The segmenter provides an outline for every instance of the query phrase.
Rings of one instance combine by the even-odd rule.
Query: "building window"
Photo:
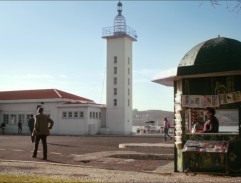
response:
[[[128,95],[130,95],[130,89],[128,87]]]
[[[128,64],[130,64],[130,57],[128,57]]]
[[[128,99],[128,106],[130,106],[130,99]]]
[[[99,112],[99,118],[101,118],[101,112]]]
[[[117,56],[114,56],[114,62],[116,65],[117,61]]]
[[[26,123],[24,114],[19,114],[18,117],[18,122],[25,123]]]
[[[82,110],[80,113],[80,118],[84,118],[84,112]]]
[[[4,114],[3,117],[3,122],[8,123],[9,123],[9,115],[8,114]]]
[[[117,82],[117,77],[114,77],[114,83],[116,86]]]
[[[130,76],[130,68],[128,68],[128,73]]]
[[[93,118],[95,118],[95,112],[91,113],[93,114]]]
[[[62,112],[62,118],[67,118],[67,112]]]
[[[21,114],[18,114],[18,122],[22,122],[21,123],[23,122]]]
[[[117,106],[117,99],[114,99],[114,106]]]
[[[90,112],[90,118],[92,118],[92,112]]]
[[[68,118],[72,118],[73,117],[72,112],[68,112]]]
[[[114,67],[114,74],[117,74],[117,67]]]
[[[31,116],[35,117],[34,116],[33,114],[26,114],[26,122],[30,121],[28,120],[32,118]]]
[[[128,78],[128,85],[130,85],[130,78]]]
[[[15,114],[11,114],[10,117],[10,122],[12,123],[16,123],[17,121],[17,115]]]
[[[117,88],[114,88],[114,95],[117,95]]]
[[[79,117],[78,112],[74,112],[74,118],[78,118]]]

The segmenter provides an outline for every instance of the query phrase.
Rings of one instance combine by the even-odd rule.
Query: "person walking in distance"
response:
[[[47,160],[47,136],[49,136],[49,129],[52,129],[54,122],[52,119],[47,116],[48,115],[43,114],[43,108],[41,107],[38,108],[38,113],[35,117],[34,129],[33,132],[36,136],[35,142],[35,146],[34,151],[32,157],[35,158],[37,157],[37,153],[40,139],[41,139],[43,147],[43,160]]]
[[[34,115],[31,115],[29,120],[28,121],[28,125],[30,132],[31,140],[33,144],[35,141],[35,135],[33,135],[34,124],[35,120],[33,116]]]
[[[2,135],[6,134],[5,133],[6,122],[5,124],[5,122],[2,122],[0,128],[2,128]]]
[[[22,122],[20,120],[18,123],[18,134],[22,134]]]
[[[164,119],[164,125],[163,123],[164,129],[164,141],[166,141],[166,140],[167,135],[170,139],[171,141],[172,137],[167,133],[169,132],[170,124],[166,117]]]

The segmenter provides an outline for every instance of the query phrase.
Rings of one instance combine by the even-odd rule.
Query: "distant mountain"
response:
[[[160,126],[162,126],[164,118],[166,117],[171,124],[171,127],[174,123],[174,112],[168,111],[157,110],[153,110],[139,111],[135,109],[134,111],[133,109],[133,126],[145,126],[145,122],[150,121],[155,121]]]

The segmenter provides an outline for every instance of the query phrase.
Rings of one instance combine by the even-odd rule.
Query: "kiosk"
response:
[[[231,173],[241,173],[241,133],[240,129],[241,125],[241,42],[233,39],[223,37],[219,37],[202,42],[187,52],[179,64],[178,68],[170,70],[168,72],[157,75],[152,82],[174,87],[175,140],[175,171],[183,172],[187,171],[204,172]],[[205,109],[210,106],[216,110],[216,116],[219,121],[219,133],[202,133],[203,124],[206,120]]]

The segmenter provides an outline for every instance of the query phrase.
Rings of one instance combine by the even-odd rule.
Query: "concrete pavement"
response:
[[[87,167],[105,169],[109,169],[129,171],[136,171],[145,173],[164,174],[168,173],[172,174],[174,169],[173,164],[173,145],[171,141],[169,142],[160,143],[160,138],[136,137],[82,137],[52,136],[48,137],[48,157],[49,161],[44,161],[41,159],[42,155],[42,145],[39,146],[38,158],[32,160],[31,156],[34,144],[31,143],[29,136],[0,136],[0,158],[2,162],[10,160],[9,164],[16,162],[26,162],[26,166],[32,166],[32,164],[41,163],[51,164],[53,163],[61,165]]]

